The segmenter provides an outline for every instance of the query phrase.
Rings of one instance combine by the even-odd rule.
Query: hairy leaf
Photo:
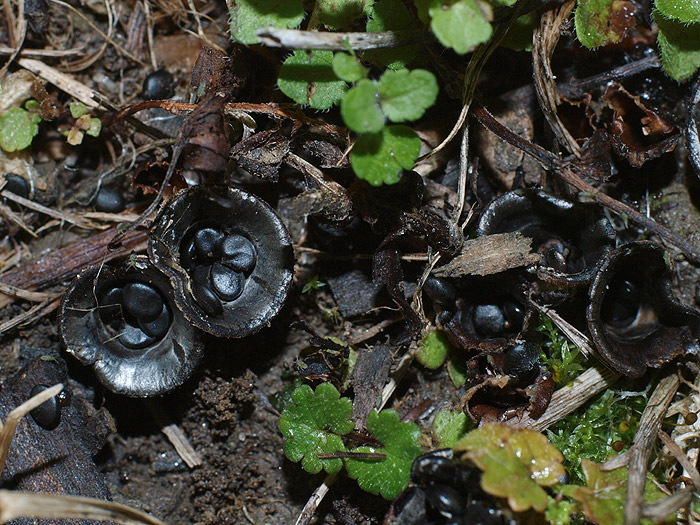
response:
[[[232,39],[243,44],[254,44],[259,42],[256,33],[259,29],[267,27],[284,28],[293,28],[298,26],[304,19],[303,0],[235,0],[230,15],[230,31]]]
[[[444,332],[437,330],[433,330],[426,335],[420,342],[419,349],[416,355],[416,360],[426,368],[435,369],[439,368],[445,361],[448,351],[451,346]]]
[[[658,11],[654,11],[653,17],[658,26],[657,41],[660,49],[663,66],[666,73],[672,78],[678,81],[688,80],[700,66],[700,24],[687,25],[683,23],[663,17]]]
[[[7,152],[12,152],[21,150],[27,148],[31,143],[33,138],[38,132],[38,124],[41,119],[40,115],[36,113],[31,113],[22,108],[14,107],[6,111],[0,118],[0,147]]]
[[[458,441],[469,429],[473,428],[473,425],[464,412],[452,411],[440,411],[435,416],[433,421],[432,434],[439,448],[452,448]]]
[[[339,436],[348,433],[355,427],[350,419],[352,414],[352,404],[349,398],[341,398],[336,388],[331,383],[322,383],[317,387],[315,392],[306,384],[295,389],[292,395],[292,402],[285,407],[280,419],[280,428],[285,437],[284,450],[287,457],[294,462],[302,461],[302,468],[311,473],[317,473],[323,469],[329,473],[338,472],[342,467],[342,460],[336,458],[328,459],[319,459],[317,454],[345,451],[345,445]]]
[[[400,422],[398,414],[392,410],[385,410],[379,413],[373,410],[369,414],[367,418],[367,427],[373,436],[383,443],[383,447],[377,448],[364,446],[352,450],[354,452],[385,453],[387,458],[379,459],[346,459],[345,464],[350,477],[357,480],[360,487],[364,490],[373,494],[381,494],[385,499],[392,500],[406,488],[410,479],[410,471],[413,460],[424,452],[418,443],[420,436],[420,431],[417,425],[411,422]]]
[[[378,0],[375,4],[366,25],[366,32],[395,31],[405,30],[415,27],[410,14],[401,0]],[[389,69],[399,69],[404,67],[416,56],[417,46],[413,45],[394,48],[370,50],[364,53],[364,58],[373,63]]]
[[[700,3],[696,0],[656,0],[654,4],[656,9],[665,17],[688,23],[695,23],[700,22]]]
[[[333,52],[322,50],[308,51],[298,50],[286,59],[280,69],[279,74],[278,85],[281,91],[297,103],[303,105],[309,105],[315,109],[327,109],[338,103],[342,98],[347,88],[346,83],[335,76],[332,68]]]
[[[340,30],[346,28],[351,25],[354,20],[371,8],[374,0],[317,0],[316,7],[318,11],[319,20],[328,28],[334,30]]]
[[[636,24],[635,13],[637,8],[630,0],[579,0],[575,13],[575,20],[576,34],[580,43],[586,47],[593,48],[620,41],[628,31],[634,28]]]

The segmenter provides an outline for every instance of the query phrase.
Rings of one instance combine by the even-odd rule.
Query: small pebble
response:
[[[138,325],[141,330],[149,336],[159,339],[163,337],[167,333],[171,323],[171,319],[170,310],[164,302],[162,312],[155,320],[146,322],[139,319],[138,321]]]
[[[128,348],[137,349],[144,348],[156,342],[155,338],[148,335],[141,329],[139,327],[133,326],[127,323],[122,328],[119,335],[119,339],[122,344]]]
[[[194,267],[196,263],[196,256],[197,254],[194,239],[190,239],[183,248],[181,253],[180,264],[184,269],[190,269]]]
[[[194,242],[197,250],[197,254],[204,260],[212,259],[216,257],[224,239],[224,235],[220,230],[210,227],[206,227],[197,231],[194,238]]]
[[[490,337],[501,335],[504,329],[505,318],[502,311],[497,305],[477,305],[474,310],[473,317],[473,321],[474,327],[479,334]]]
[[[164,306],[164,302],[159,292],[155,289],[147,284],[140,282],[130,282],[123,287],[122,292],[122,298],[123,304],[127,312],[137,318],[146,322],[155,320],[161,313]]]
[[[245,280],[243,274],[228,266],[220,263],[216,263],[211,267],[210,276],[213,291],[223,300],[228,301],[232,301],[240,296],[244,288]]]
[[[125,209],[125,200],[121,192],[117,189],[113,187],[108,187],[104,186],[98,192],[93,203],[96,211],[108,213],[119,213]]]
[[[26,179],[25,179],[19,175],[12,173],[8,173],[4,175],[7,184],[3,187],[3,191],[7,191],[19,196],[26,198],[28,198],[30,193],[30,186]]]
[[[31,416],[38,425],[47,430],[52,430],[56,428],[60,422],[61,408],[57,395],[37,407],[30,411]],[[49,388],[44,385],[37,385],[30,391],[30,397],[32,397]]]
[[[257,254],[254,245],[246,238],[240,235],[233,234],[227,236],[222,243],[221,250],[224,262],[229,266],[238,271],[248,274],[252,271],[256,263]]]
[[[159,69],[150,73],[145,77],[142,88],[142,95],[145,100],[160,100],[167,99],[173,96],[174,92],[174,78],[166,69]]]

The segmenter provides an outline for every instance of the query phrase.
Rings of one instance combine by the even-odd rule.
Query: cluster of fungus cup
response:
[[[208,188],[194,187],[183,191],[164,207],[151,234],[149,245],[149,256],[132,256],[119,265],[94,267],[85,270],[73,281],[63,300],[60,317],[60,330],[68,351],[85,364],[92,365],[100,381],[112,391],[131,396],[145,397],[164,393],[180,385],[192,372],[202,355],[202,331],[221,337],[243,337],[258,331],[276,315],[284,303],[292,281],[294,257],[290,238],[282,222],[270,206],[247,192],[233,188]]]
[[[604,256],[615,247],[615,231],[607,218],[598,207],[557,197],[540,190],[527,189],[509,192],[495,199],[484,211],[477,227],[478,235],[487,235],[517,231],[532,239],[532,248],[542,256],[537,269],[537,276],[544,281],[558,286],[571,287],[589,284]]]
[[[149,256],[153,263],[169,277],[174,291],[176,304],[190,322],[200,329],[219,337],[244,337],[258,331],[276,315],[282,306],[292,283],[294,258],[291,240],[284,225],[271,207],[251,194],[237,188],[223,187],[212,188],[192,187],[178,194],[160,214],[149,241]]]
[[[134,397],[145,397],[164,393],[178,386],[187,379],[201,358],[203,347],[201,333],[187,321],[176,307],[169,279],[149,262],[146,256],[133,256],[115,266],[93,266],[80,273],[71,284],[62,301],[60,319],[60,331],[68,351],[85,364],[92,366],[99,380],[112,391]]]
[[[678,356],[688,354],[697,354],[700,349],[697,342],[700,338],[700,312],[675,300],[671,287],[673,274],[669,254],[659,245],[651,241],[637,241],[622,246],[608,254],[592,282],[589,292],[589,302],[586,315],[590,334],[600,356],[608,366],[622,374],[633,377],[640,377],[650,368],[657,368]]]

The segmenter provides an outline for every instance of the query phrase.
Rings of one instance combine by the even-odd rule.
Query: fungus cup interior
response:
[[[109,389],[115,392],[136,397],[145,397],[164,393],[178,386],[188,378],[201,357],[203,346],[200,333],[177,311],[169,279],[149,263],[146,257],[140,256],[123,262],[117,267],[97,266],[86,269],[71,284],[61,304],[59,327],[68,351],[86,365],[92,365],[99,380]],[[130,304],[138,310],[128,312],[129,298],[123,292],[129,285],[137,291]],[[148,311],[156,304],[161,313]]]
[[[640,241],[623,246],[612,252],[598,271],[589,291],[590,301],[587,313],[588,323],[592,338],[601,355],[612,368],[628,376],[639,377],[650,367],[658,367],[679,355],[698,352],[699,348],[697,341],[700,336],[700,312],[679,302],[674,298],[671,288],[671,271],[666,260],[667,254],[661,246],[649,241]]]
[[[615,246],[615,233],[607,218],[597,208],[581,203],[574,203],[551,195],[543,191],[527,190],[517,190],[505,194],[492,202],[485,210],[480,220],[477,231],[481,235],[487,235],[519,231],[524,235],[533,239],[533,250],[542,254],[542,263],[539,271],[540,277],[546,280],[571,284],[588,283],[604,255]]]
[[[175,290],[175,301],[186,317],[200,329],[220,337],[244,337],[257,331],[276,315],[283,304],[290,287],[293,275],[294,256],[290,238],[284,225],[271,207],[256,197],[240,189],[224,187],[216,188],[193,187],[180,192],[163,210],[149,241],[149,254],[155,265],[168,275]]]

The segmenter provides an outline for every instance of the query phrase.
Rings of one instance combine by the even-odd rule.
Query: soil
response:
[[[388,342],[393,353],[408,332],[396,306],[384,292],[379,293],[379,307],[365,314],[343,317],[338,311],[348,304],[339,304],[328,285],[311,291],[301,291],[315,275],[325,282],[345,269],[360,270],[368,279],[372,272],[371,255],[383,237],[364,237],[354,254],[327,234],[320,233],[284,207],[285,199],[298,194],[304,177],[284,174],[278,184],[238,172],[236,183],[267,199],[285,217],[297,249],[294,284],[283,309],[262,332],[243,339],[206,338],[205,356],[192,377],[172,393],[146,401],[113,394],[100,385],[91,372],[66,353],[57,329],[57,311],[1,333],[0,378],[4,385],[20,368],[37,356],[59,356],[69,364],[68,387],[97,410],[103,407],[112,417],[115,430],[94,460],[114,500],[145,511],[169,523],[293,523],[315,489],[324,481],[324,475],[310,475],[285,458],[275,397],[290,387],[297,372],[296,361],[310,346],[310,332],[321,337],[334,336],[356,344],[359,353]],[[45,125],[31,148],[38,174],[48,185],[39,195],[48,207],[80,213],[93,210],[88,200],[100,177],[127,141],[137,148],[154,140],[118,121],[98,139],[88,138],[74,149],[65,144],[56,129]],[[681,147],[663,157],[667,168],[661,176],[648,167],[643,177],[610,184],[611,195],[643,212],[649,198],[651,218],[700,246],[700,187]],[[69,73],[83,84],[102,93],[116,108],[141,101],[144,78],[152,71],[146,35],[128,24],[147,23],[130,14],[140,4],[119,0],[110,3],[118,16],[113,45],[107,45],[96,61]],[[225,34],[227,16],[224,5],[205,8],[208,19],[202,19],[206,39],[197,37],[197,24],[177,2],[150,2],[157,6],[153,49],[159,65],[174,75],[174,100],[187,102],[190,76],[201,47],[207,41],[231,49]],[[465,389],[454,389],[445,367],[432,372],[414,364],[387,406],[410,416],[429,434],[431,416],[437,410],[456,406]],[[71,2],[72,11],[50,3],[50,28],[42,40],[32,33],[25,47],[39,49],[50,44],[63,49],[84,46],[93,53],[102,41],[93,27],[75,13],[81,13],[105,33],[109,31],[101,4]],[[319,524],[382,523],[391,503],[360,490],[355,481],[340,476],[314,515]],[[22,256],[17,267],[86,236],[85,231],[56,223],[34,238],[7,221],[1,226],[3,256],[21,248]],[[532,68],[521,63],[525,53],[501,51],[485,67],[484,82],[492,82],[491,94],[501,94],[531,83]],[[453,147],[423,167],[426,176],[426,199],[444,205],[455,197],[457,149]],[[544,174],[514,175],[522,155],[506,163],[515,170],[475,184],[478,192],[468,200],[476,208],[504,189],[502,184],[559,184],[539,180]],[[700,272],[677,248],[665,243],[676,263],[675,291],[686,305],[697,301]],[[251,103],[287,101],[274,87],[274,70],[285,53],[257,48],[261,56],[256,86],[262,86]],[[459,104],[442,92],[438,106],[419,127],[426,142],[445,135],[459,114]],[[202,460],[201,466],[188,467],[162,432],[154,413],[178,425]],[[108,174],[102,182],[116,185],[125,196],[130,213],[141,213],[151,197],[131,185],[130,174]],[[402,263],[406,288],[410,292],[423,271],[423,261]],[[0,311],[0,322],[9,321],[30,309],[31,303],[18,299]],[[36,230],[48,222],[41,214],[5,203]],[[582,57],[579,72],[591,74],[595,56],[576,50]],[[532,141],[552,142],[538,116]],[[167,159],[170,149],[161,146],[147,153],[149,162]],[[619,64],[619,57],[610,51],[594,72]],[[342,123],[337,113],[307,112],[337,125]],[[71,98],[49,83],[49,94],[66,104]],[[671,108],[666,100],[659,102],[682,122],[682,102]],[[153,127],[162,111],[151,110],[140,117]],[[63,293],[70,278],[40,291]],[[650,236],[632,226],[624,233],[633,239]],[[0,27],[0,44],[10,45],[6,27]],[[451,54],[444,61],[451,67],[465,59]],[[502,63],[514,64],[514,74],[505,78]],[[180,121],[168,116],[166,126],[176,130]],[[41,58],[60,70],[61,62],[51,58]],[[425,242],[410,245],[426,253]],[[345,181],[348,173],[337,172],[338,178]],[[372,332],[382,321],[388,326]]]

